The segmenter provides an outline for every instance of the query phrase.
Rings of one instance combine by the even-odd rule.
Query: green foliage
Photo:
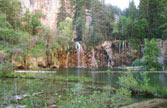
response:
[[[40,13],[31,14],[28,9],[27,9],[25,13],[23,18],[22,19],[23,24],[23,28],[20,28],[23,30],[33,35],[36,35],[37,33],[36,29],[37,29],[38,26],[42,26],[41,21],[38,19],[43,15]]]
[[[118,25],[119,25],[119,34],[122,36],[119,38],[126,39],[140,39],[140,40],[146,37],[147,35],[145,30],[148,26],[148,23],[146,19],[139,19],[141,20],[137,19],[131,19],[129,16],[128,18],[123,16],[123,17],[120,18],[120,21]]]
[[[6,20],[5,24],[7,22],[11,25],[9,26],[15,29],[19,29],[20,25],[21,27],[20,18],[20,14],[22,10],[21,7],[21,3],[17,0],[0,0],[0,15],[2,14],[6,16]]]
[[[65,21],[59,23],[59,25],[57,29],[57,36],[55,40],[56,41],[58,42],[61,47],[65,48],[69,46],[69,44],[70,46],[73,40],[73,24],[72,26],[73,19],[72,19],[68,17],[65,19]]]
[[[159,27],[160,31],[161,29],[162,34],[162,38],[165,39],[167,38],[167,1],[165,0],[161,0],[160,5],[162,11],[161,12],[160,17],[161,25]]]
[[[86,17],[86,11],[85,11],[89,5],[90,0],[73,0],[72,3],[75,7],[75,11],[76,9],[74,16],[73,24],[75,25],[75,28],[77,32],[76,36],[77,34],[77,39],[75,40],[80,41],[81,41],[83,37],[84,29],[85,31]]]
[[[26,10],[25,14],[21,16],[21,12],[23,11],[21,8],[21,3],[17,0],[0,0],[0,45],[0,52],[2,52],[7,53],[7,57],[11,59],[13,59],[20,62],[21,63],[26,67],[27,67],[27,65],[26,61],[28,57],[41,57],[41,56],[45,58],[52,57],[48,60],[50,63],[52,58],[55,62],[57,59],[54,55],[54,51],[60,46],[53,36],[52,31],[47,27],[43,26],[40,20],[42,14],[38,13],[31,14],[28,9]],[[19,57],[14,57],[10,55],[18,56]],[[65,29],[65,30],[69,31],[66,29]],[[69,24],[68,22],[67,25]]]
[[[23,30],[33,35],[36,35],[37,34],[37,30],[36,32],[37,27],[42,26],[41,21],[38,19],[43,15],[40,13],[31,14],[28,9],[27,9],[25,13],[23,19],[22,17],[23,25]]]
[[[132,19],[133,20],[137,18],[138,16],[138,11],[135,4],[134,0],[133,0],[129,3],[129,7],[126,11],[126,15]]]
[[[148,92],[152,93],[152,95],[156,97],[157,96],[166,96],[167,94],[167,93],[166,89],[161,89],[161,91],[158,87],[154,86],[151,86],[150,83],[150,77],[149,79],[148,74],[147,72],[135,74],[132,73],[132,71],[128,71],[128,72],[120,77],[119,78],[119,82],[120,86],[129,89],[127,90],[138,91],[142,91],[137,93],[139,94],[137,95],[142,95],[147,96],[147,94],[146,92],[150,93]],[[141,77],[136,77],[139,76]]]
[[[129,73],[124,75],[120,77],[119,78],[119,85],[122,87],[128,88],[129,89],[133,88],[137,89],[139,86],[137,80],[136,80],[130,70]]]
[[[158,0],[160,1],[154,0],[141,0],[139,7],[140,15],[141,18],[144,18],[148,21],[149,25],[146,29],[146,30],[149,34],[149,37],[147,38],[161,38],[166,39],[166,35],[164,34],[166,30],[164,27],[165,27],[166,23],[165,24],[166,20],[166,16],[164,16],[166,13],[166,4],[167,4],[166,0]]]
[[[94,93],[88,96],[84,95],[83,95],[80,93],[84,90],[81,84],[77,84],[75,88],[71,90],[73,91],[71,92],[74,92],[69,94],[69,98],[62,102],[61,100],[58,104],[58,106],[61,108],[67,107],[72,108],[88,108],[86,107],[95,108],[105,108],[112,107],[116,108],[121,106],[122,105],[126,105],[130,103],[131,101],[130,96],[131,98],[131,92],[130,92],[126,89],[122,88],[118,90],[115,94],[116,95],[112,95],[110,92],[111,88],[110,87],[106,87],[108,88],[108,91],[101,92],[99,91],[94,91]]]
[[[61,0],[61,5],[60,10],[58,14],[58,26],[60,21],[61,22],[62,22],[66,19],[67,15],[66,9],[65,4],[66,6],[65,1],[66,0]]]
[[[140,59],[136,59],[132,64],[134,65],[132,66],[144,66],[144,61],[143,63]]]
[[[109,68],[106,72],[108,73],[106,74],[110,74],[111,72],[111,70]]]
[[[149,42],[146,38],[145,40],[144,49],[144,56],[145,62],[144,60],[145,65],[148,70],[154,70],[152,71],[157,70],[161,70],[162,69],[162,65],[161,67],[160,63],[158,63],[158,57],[160,53],[160,51],[158,47],[158,43],[156,39],[151,39]]]
[[[85,27],[85,31],[84,31],[85,33],[83,39],[84,42],[88,45],[95,46],[101,43],[106,40],[108,40],[106,41],[110,40],[114,39],[112,38],[114,26],[113,21],[114,23],[114,14],[117,9],[115,9],[115,8],[111,6],[107,6],[101,2],[100,2],[97,0],[91,0],[90,3],[90,11],[86,12],[91,15],[91,23],[86,25]],[[89,21],[89,16],[88,19]]]
[[[0,76],[3,75],[5,75],[13,72],[14,68],[13,64],[9,63],[11,62],[5,61],[1,63],[0,66]]]
[[[121,88],[117,90],[115,94],[111,99],[111,102],[110,107],[113,108],[117,108],[121,106],[124,106],[131,103],[132,102],[131,97],[131,91],[126,88]]]

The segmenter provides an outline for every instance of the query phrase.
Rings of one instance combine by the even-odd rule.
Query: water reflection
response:
[[[118,85],[118,78],[122,75],[120,74],[107,74],[106,70],[107,71],[108,69],[107,68],[95,69],[79,69],[75,68],[77,69],[58,69],[56,74],[59,75],[65,76],[72,75],[82,77],[82,76],[85,77],[91,78],[93,80],[93,85],[95,85],[94,82],[98,81],[103,82],[107,83],[102,86],[109,85],[114,87],[118,87],[119,83]],[[151,86],[155,86],[161,88],[167,88],[167,74],[154,74],[150,73],[146,75],[150,78],[150,82]],[[134,73],[135,77],[137,77],[141,79],[143,79],[138,73]],[[114,71],[116,71],[115,69]]]

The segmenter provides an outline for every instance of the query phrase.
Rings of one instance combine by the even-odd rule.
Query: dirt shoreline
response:
[[[163,99],[155,98],[157,99],[152,99],[147,101],[136,103],[126,106],[120,108],[167,108],[167,106],[165,107],[158,107],[163,104],[167,104],[167,99]]]

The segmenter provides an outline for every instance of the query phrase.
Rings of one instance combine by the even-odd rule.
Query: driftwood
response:
[[[16,70],[13,72],[18,73],[33,73],[37,74],[35,73],[44,74],[49,74],[53,73],[53,74],[57,72],[55,71],[34,71],[22,70]]]
[[[130,72],[122,71],[113,71],[109,72],[109,74],[121,74],[126,73],[124,74],[133,73],[149,73],[162,74],[167,74],[167,71],[134,71]],[[93,73],[97,74],[102,73],[107,73],[108,74],[108,72],[104,71],[92,71],[94,72],[90,72]]]
[[[14,100],[18,101],[28,97],[39,95],[43,93],[44,92],[39,92],[37,93],[33,93],[32,95],[26,94],[22,95],[18,95],[14,96]]]
[[[162,104],[167,103],[167,99],[154,99],[146,101],[143,102],[135,103],[131,105],[122,107],[120,108],[159,108],[157,106]]]

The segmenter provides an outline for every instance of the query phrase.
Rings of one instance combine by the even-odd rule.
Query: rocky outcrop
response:
[[[61,5],[61,0],[18,0],[22,3],[23,13],[24,14],[28,8],[32,14],[37,13],[41,13],[43,15],[40,20],[41,20],[42,24],[51,28],[53,32],[55,32],[57,27],[58,19],[58,13],[60,13],[60,8],[62,4]],[[73,13],[70,0],[65,0],[65,10],[70,17],[73,17]]]
[[[140,55],[142,54],[137,54],[142,52],[134,50],[130,46],[126,41],[116,41],[110,42],[112,41],[107,41],[100,45],[95,48],[90,49],[92,50],[86,50],[86,49],[83,45],[79,45],[83,47],[81,48],[80,48],[66,52],[62,53],[58,53],[59,55],[59,59],[60,67],[65,67],[63,66],[70,68],[74,67],[78,67],[78,66],[82,68],[83,67],[87,68],[91,68],[106,67],[106,66],[113,67],[123,66],[123,65],[127,66],[131,66],[133,61],[138,58],[140,58]],[[84,49],[84,51],[78,52],[82,49]],[[78,65],[83,64],[80,66]],[[83,54],[80,54],[81,53]],[[80,62],[82,63],[79,63]]]
[[[123,66],[123,65],[127,66],[131,66],[133,61],[138,58],[140,58],[141,52],[133,49],[127,41],[123,41],[117,40],[115,41],[107,41],[103,43],[101,47],[107,52],[108,60],[108,66],[110,67]]]
[[[132,51],[133,51],[130,46],[127,45],[127,42],[123,41],[115,41],[111,42],[107,41],[109,42],[104,42],[103,44],[98,46],[95,48],[92,47],[90,50],[87,50],[86,47],[78,42],[74,45],[76,46],[70,50],[64,50],[60,49],[56,51],[54,57],[58,58],[55,60],[49,55],[46,57],[33,57],[29,55],[26,59],[24,58],[20,55],[13,55],[12,63],[16,65],[14,66],[25,68],[34,69],[32,68],[42,67],[46,67],[57,68],[61,67],[66,68],[99,68],[105,67],[107,66],[112,67],[123,66],[121,65],[131,66],[132,62],[137,58],[138,58],[137,54],[134,54],[133,56]],[[22,62],[22,63],[15,59],[13,58],[17,56],[25,62]]]
[[[44,25],[49,27],[54,31],[56,29],[57,23],[57,18],[60,6],[61,6],[60,1],[61,0],[20,0],[22,4],[23,9],[23,13],[25,13],[26,9],[29,9],[31,13],[42,13],[43,17],[41,17],[41,21],[43,24]]]
[[[37,57],[35,58],[31,56],[26,57],[26,58],[23,63],[21,63],[18,61],[14,59],[12,59],[12,63],[16,65],[14,66],[28,68],[44,67],[59,68],[59,67],[66,68],[98,68],[107,67],[105,66],[111,67],[128,66],[132,66],[133,61],[137,59],[141,59],[142,55],[141,52],[142,54],[141,50],[136,50],[132,48],[130,44],[126,41],[116,40],[118,41],[107,41],[98,46],[94,48],[92,46],[92,48],[88,50],[84,45],[78,42],[71,48],[67,50],[58,49],[55,53],[53,58],[50,54],[46,58],[42,57]],[[165,52],[167,52],[167,41],[158,40],[160,44],[159,45],[159,46],[161,53],[159,57],[159,61],[163,66],[166,59],[167,61],[167,56]],[[18,57],[21,59],[23,59],[23,57],[19,55],[13,55],[13,57]],[[53,59],[54,57],[58,59],[55,60]]]

